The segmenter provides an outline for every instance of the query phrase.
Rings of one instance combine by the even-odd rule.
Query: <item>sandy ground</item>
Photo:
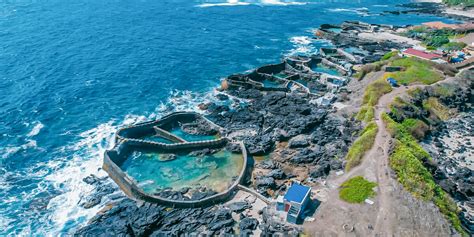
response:
[[[393,142],[381,119],[381,114],[386,111],[388,106],[395,97],[404,93],[411,88],[423,86],[417,85],[408,87],[400,87],[381,97],[376,107],[375,116],[376,123],[379,128],[374,146],[365,154],[362,164],[354,168],[349,172],[339,176],[332,173],[321,187],[314,187],[319,191],[316,196],[322,203],[314,215],[315,221],[304,224],[305,232],[311,236],[451,236],[450,226],[433,203],[421,201],[413,197],[399,184],[393,171],[389,168],[388,159],[388,152]],[[371,199],[375,204],[349,204],[339,199],[338,188],[345,180],[358,175],[363,176],[367,179],[378,183],[376,190],[377,195]],[[372,80],[383,75],[383,73],[372,75]],[[342,228],[346,225],[350,230]]]
[[[400,43],[406,43],[415,46],[419,45],[422,43],[420,41],[416,40],[406,37],[397,35],[387,32],[381,32],[367,33],[363,32],[365,33],[360,33],[357,35],[361,38],[363,38],[378,41],[392,41]]]

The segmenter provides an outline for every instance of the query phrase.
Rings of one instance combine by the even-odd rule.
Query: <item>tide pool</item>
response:
[[[0,91],[3,95],[0,99],[0,195],[0,236],[46,236],[69,235],[95,215],[109,200],[105,196],[100,205],[87,210],[77,205],[80,200],[94,192],[93,187],[81,180],[91,174],[106,178],[106,173],[101,169],[104,150],[113,147],[115,130],[125,125],[158,118],[172,111],[195,110],[198,104],[209,100],[208,96],[224,77],[270,63],[277,63],[284,55],[313,53],[329,43],[312,39],[312,29],[324,23],[338,24],[345,20],[358,20],[374,23],[403,25],[442,20],[450,22],[443,18],[425,15],[379,15],[380,11],[397,9],[396,4],[409,2],[405,1],[360,0],[261,1],[203,1],[165,0],[161,1],[113,0],[50,0],[46,1],[0,1]],[[355,10],[362,7],[368,8],[368,13]]]
[[[145,192],[151,194],[155,193],[157,189],[170,188],[174,190],[179,190],[185,187],[206,187],[218,192],[222,192],[233,183],[233,178],[238,176],[243,166],[242,154],[234,154],[224,150],[211,155],[206,155],[202,157],[198,157],[189,155],[177,155],[176,159],[168,161],[161,161],[159,153],[154,153],[134,152],[121,167],[128,175],[134,179]]]

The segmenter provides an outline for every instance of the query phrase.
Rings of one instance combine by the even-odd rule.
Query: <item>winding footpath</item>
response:
[[[412,85],[395,88],[389,93],[382,96],[375,107],[375,119],[378,129],[374,144],[370,150],[366,152],[360,165],[339,176],[331,175],[326,182],[326,190],[322,190],[318,197],[322,199],[322,203],[314,217],[316,221],[305,225],[305,228],[310,235],[315,236],[335,235],[339,236],[397,236],[401,234],[407,236],[418,235],[425,236],[450,235],[449,225],[432,203],[418,200],[413,197],[402,188],[389,166],[389,152],[393,141],[382,119],[382,115],[389,110],[389,106],[395,97],[405,94],[409,90],[417,88],[423,88],[428,85]],[[377,194],[374,198],[374,205],[362,204],[349,204],[339,199],[339,187],[346,180],[359,175],[371,181],[377,182]],[[343,230],[342,225],[354,227],[354,232]],[[451,81],[456,78],[451,77],[436,83]]]

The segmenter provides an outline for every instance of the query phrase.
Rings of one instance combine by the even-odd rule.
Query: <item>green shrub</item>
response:
[[[340,187],[339,193],[339,197],[343,200],[350,203],[362,203],[366,199],[375,195],[373,188],[377,186],[377,184],[373,182],[368,181],[361,176],[356,176],[344,182]]]
[[[354,167],[360,164],[365,153],[372,148],[378,129],[376,122],[370,122],[364,129],[361,134],[349,149],[349,150],[346,156],[346,161],[347,161],[345,169],[348,171]]]

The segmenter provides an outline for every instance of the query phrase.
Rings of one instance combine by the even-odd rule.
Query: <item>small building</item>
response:
[[[434,60],[442,58],[442,55],[432,53],[424,52],[426,51],[417,50],[413,48],[410,48],[403,51],[402,55],[410,57],[415,57],[426,60]]]
[[[311,188],[307,186],[299,184],[294,182],[290,187],[284,196],[282,198],[281,196],[277,198],[277,210],[283,211],[287,213],[287,217],[286,218],[287,222],[295,224],[297,223],[297,220],[303,219],[303,214],[307,209],[310,205],[311,201]]]

